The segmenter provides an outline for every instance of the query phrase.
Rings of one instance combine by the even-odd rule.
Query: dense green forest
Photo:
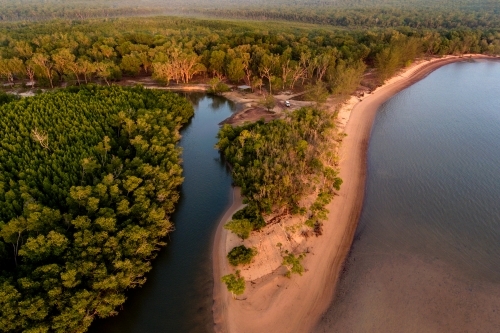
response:
[[[37,86],[54,87],[64,83],[72,85],[96,81],[108,84],[124,77],[150,76],[163,83],[188,83],[197,78],[214,77],[234,83],[244,82],[254,88],[265,86],[269,92],[291,89],[321,82],[333,93],[350,93],[356,88],[367,66],[376,68],[382,80],[394,74],[396,70],[423,56],[459,55],[469,53],[500,54],[500,31],[496,29],[456,29],[444,30],[434,29],[394,28],[349,30],[305,24],[294,24],[204,20],[168,17],[74,21],[55,21],[43,23],[12,23],[0,25],[0,76],[6,84],[29,84],[35,81]]]
[[[178,186],[182,183],[180,151],[176,144],[180,137],[179,128],[193,116],[193,108],[186,100],[174,94],[140,88],[103,87],[91,85],[80,88],[74,87],[19,100],[6,100],[0,108],[0,332],[84,332],[95,317],[106,317],[114,314],[125,299],[124,290],[144,284],[144,274],[151,269],[150,261],[164,243],[162,239],[172,228],[169,218],[179,197]]]

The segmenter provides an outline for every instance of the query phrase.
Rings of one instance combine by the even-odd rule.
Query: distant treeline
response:
[[[122,1],[106,0],[101,1],[93,0],[82,1],[72,0],[65,1],[57,0],[0,0],[0,21],[30,21],[49,20],[57,18],[70,19],[81,19],[107,17],[156,15],[161,14],[175,14],[259,20],[282,20],[348,27],[396,27],[407,26],[417,28],[456,28],[460,27],[479,28],[494,28],[500,26],[500,2],[488,0],[464,0],[460,1],[448,0],[411,0],[407,1],[391,0],[323,0],[288,1],[276,0],[272,1],[250,0],[243,2],[227,0],[172,0],[167,2],[159,0],[142,0],[139,5],[136,1],[126,0]]]
[[[69,0],[65,1],[59,0],[49,0],[45,1],[37,0],[0,0],[0,21],[33,21],[52,20],[57,18],[64,19],[82,19],[106,17],[131,16],[158,14],[158,8],[147,6],[139,6],[131,1],[117,2],[106,0],[99,1],[95,0],[88,0],[84,1],[74,0]]]
[[[345,8],[289,6],[282,7],[256,8],[256,7],[199,9],[195,8],[187,8],[179,11],[179,13],[224,18],[233,18],[251,20],[280,20],[318,24],[323,24],[342,27],[401,27],[405,26],[415,28],[441,28],[450,29],[463,27],[474,28],[496,28],[500,26],[500,11],[498,7],[493,10],[474,10],[470,11],[460,10],[451,10],[445,7],[433,9],[425,8],[400,8],[396,7],[380,8]]]
[[[171,82],[188,83],[195,77],[214,77],[234,83],[246,83],[255,89],[265,87],[271,92],[322,82],[333,93],[351,93],[358,85],[366,67],[376,67],[381,80],[393,75],[398,69],[410,63],[417,57],[469,53],[500,54],[500,32],[495,29],[482,30],[476,29],[417,29],[406,27],[399,28],[346,30],[318,26],[264,22],[237,22],[164,17],[157,18],[88,20],[84,21],[56,21],[41,23],[13,23],[0,26],[0,77],[7,83],[25,83],[53,87],[61,83],[78,84],[100,80],[104,83],[120,80],[122,76],[152,76],[156,79],[167,84]]]

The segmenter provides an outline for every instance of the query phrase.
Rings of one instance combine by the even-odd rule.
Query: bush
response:
[[[0,91],[0,105],[9,103],[13,101],[15,101],[19,99],[19,97],[15,95],[5,93],[5,92]]]
[[[288,271],[285,275],[285,276],[290,278],[291,274],[295,273],[300,275],[304,272],[304,268],[301,262],[302,260],[305,256],[305,254],[300,254],[297,258],[293,253],[292,255],[291,253],[286,256],[283,259],[282,265],[286,267]]]
[[[227,288],[232,294],[232,295],[234,299],[236,295],[240,295],[244,293],[245,289],[245,282],[244,278],[240,276],[240,272],[238,269],[235,274],[229,274],[222,277],[221,280],[226,284]]]
[[[212,78],[208,83],[210,86],[209,90],[208,88],[208,93],[211,94],[219,95],[230,90],[229,86],[221,81],[219,78],[215,77],[216,78]]]
[[[256,231],[262,229],[266,224],[258,208],[255,204],[251,203],[250,203],[242,209],[238,211],[233,215],[233,219],[245,219],[251,222],[254,231]]]
[[[253,226],[249,220],[245,219],[233,219],[226,224],[225,223],[224,228],[234,233],[238,236],[243,240],[249,237],[250,233],[253,229]]]
[[[248,248],[243,245],[235,247],[228,253],[227,257],[229,262],[232,266],[237,266],[241,264],[243,265],[248,264],[250,263],[253,257],[257,254],[256,250],[252,248]]]

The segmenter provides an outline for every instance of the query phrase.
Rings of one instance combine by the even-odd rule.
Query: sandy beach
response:
[[[491,58],[479,55],[461,57],[449,57],[419,61],[400,72],[376,90],[360,99],[353,97],[343,106],[339,113],[340,126],[346,134],[339,151],[340,163],[340,176],[343,180],[343,184],[338,194],[327,208],[331,211],[325,224],[322,236],[311,240],[310,252],[302,262],[307,272],[302,276],[294,276],[289,279],[283,276],[283,272],[279,270],[247,282],[245,294],[235,301],[220,280],[222,275],[232,272],[226,258],[228,233],[222,226],[241,205],[242,200],[237,189],[232,205],[221,220],[215,235],[213,252],[214,274],[214,325],[216,332],[310,332],[331,303],[335,293],[336,284],[343,268],[343,264],[349,252],[362,207],[366,174],[366,154],[373,122],[379,106],[399,91],[420,80],[437,68],[453,62],[482,58],[487,59]]]

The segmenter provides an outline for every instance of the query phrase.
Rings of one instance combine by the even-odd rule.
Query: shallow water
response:
[[[175,225],[175,231],[170,234],[167,240],[167,245],[153,262],[153,269],[147,276],[147,280],[144,286],[129,293],[128,298],[118,316],[95,322],[89,331],[93,333],[131,333],[208,332],[213,331],[212,305],[213,301],[212,245],[216,225],[230,202],[231,176],[214,147],[219,127],[218,123],[230,116],[235,110],[235,105],[223,98],[206,96],[202,94],[191,93],[185,95],[195,106],[195,116],[181,133],[182,137],[180,145],[183,149],[182,155],[185,180],[181,189],[181,199],[172,218]]]
[[[368,153],[368,172],[364,205],[352,249],[334,301],[317,328],[316,332],[500,332],[500,62],[478,61],[471,63],[455,63],[440,68],[421,81],[394,96],[379,109],[372,132]]]

